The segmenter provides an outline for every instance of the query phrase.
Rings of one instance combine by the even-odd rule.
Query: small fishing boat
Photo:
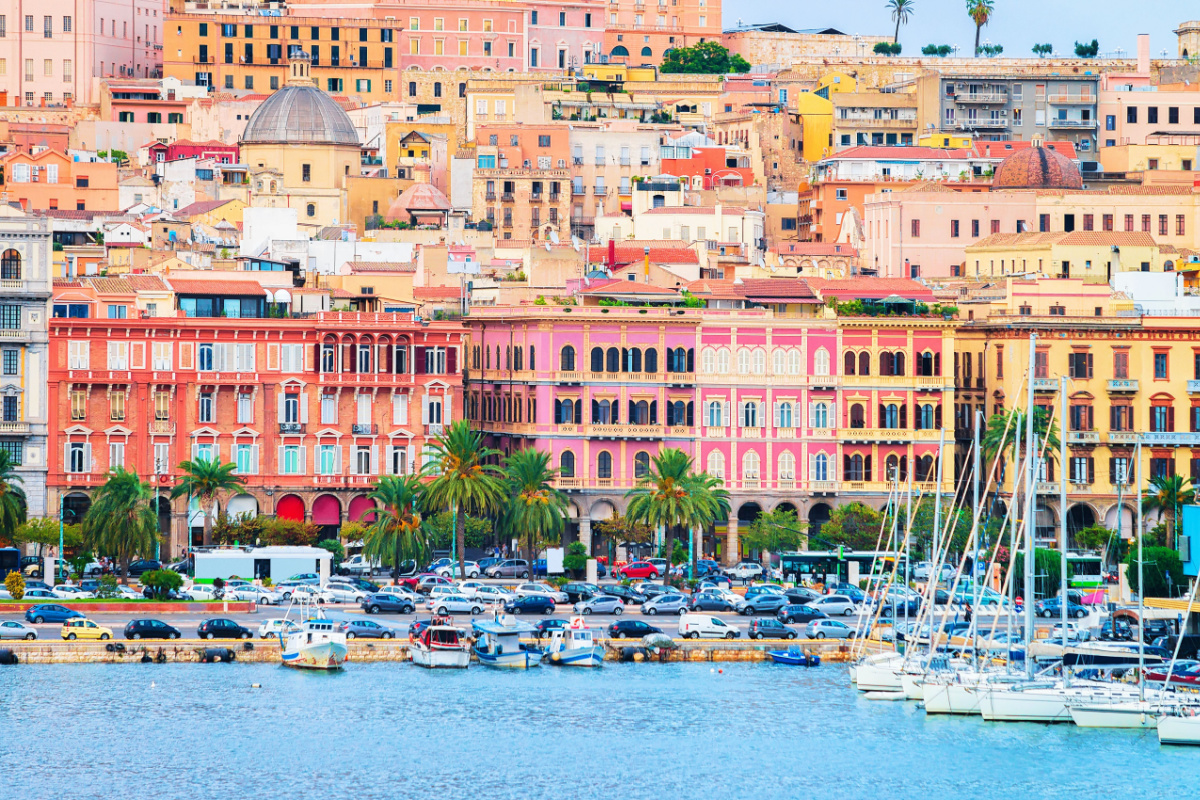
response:
[[[286,666],[301,669],[332,670],[342,669],[348,657],[347,636],[333,622],[325,617],[324,610],[318,605],[312,605],[308,616],[305,612],[305,603],[302,598],[293,605],[299,606],[299,614],[304,620],[297,629],[284,636],[285,625],[277,633],[281,647],[281,661]]]
[[[770,651],[768,654],[774,663],[793,666],[815,667],[820,665],[821,661],[818,655],[804,652],[797,647],[791,647],[785,651]]]
[[[453,668],[464,669],[468,667],[471,655],[468,643],[457,627],[452,624],[452,619],[448,617],[434,616],[431,624],[422,631],[411,647],[411,659],[414,664],[428,668]]]
[[[473,629],[476,635],[476,641],[471,650],[483,665],[496,668],[524,669],[539,666],[545,652],[539,647],[520,643],[521,634],[536,634],[536,628],[529,624],[515,619],[507,615],[498,615],[495,620],[481,620],[473,623]]]
[[[604,656],[604,647],[596,642],[594,632],[586,626],[582,617],[573,617],[567,626],[553,631],[550,643],[546,649],[546,657],[551,664],[561,666],[598,667],[602,665]]]

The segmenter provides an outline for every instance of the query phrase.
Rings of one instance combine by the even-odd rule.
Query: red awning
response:
[[[276,505],[275,514],[277,518],[293,521],[303,522],[305,515],[305,509],[303,501],[298,497],[294,495],[287,495],[279,500]]]
[[[352,499],[349,505],[348,517],[348,521],[357,522],[370,523],[375,521],[374,505],[373,501],[364,496],[357,496]]]
[[[319,525],[341,525],[341,507],[339,502],[333,495],[321,495],[314,503],[312,513],[312,521]]]
[[[621,201],[621,210],[623,211],[632,212],[632,201]]]

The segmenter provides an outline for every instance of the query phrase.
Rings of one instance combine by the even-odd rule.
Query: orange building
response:
[[[644,0],[615,0],[607,5],[604,50],[611,60],[635,65],[660,63],[667,52],[678,47],[690,46],[705,41],[721,42],[721,0],[680,0],[648,2]]]
[[[476,166],[473,189],[473,215],[476,220],[486,220],[501,231],[502,239],[548,239],[551,230],[565,236],[562,226],[567,219],[570,206],[571,184],[569,129],[564,125],[518,125],[480,125],[476,127]]]
[[[45,150],[33,155],[21,152],[13,152],[0,157],[0,186],[8,195],[10,201],[19,201],[24,210],[66,209],[96,211],[119,211],[117,164],[103,162],[75,162],[59,150]]]

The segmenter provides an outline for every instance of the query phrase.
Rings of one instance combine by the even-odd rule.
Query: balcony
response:
[[[593,190],[594,195],[598,197],[607,196],[608,192],[608,188],[603,185],[596,185]]]
[[[1068,494],[1090,494],[1092,491],[1092,485],[1085,483],[1076,483],[1072,482],[1068,491]]]
[[[306,431],[306,424],[297,422],[280,422],[278,425],[280,434],[304,434]]]
[[[1006,129],[1009,125],[1009,121],[1007,117],[1000,117],[998,118],[988,118],[957,120],[953,123],[953,127],[958,130],[993,129]]]
[[[1152,446],[1200,446],[1200,433],[1178,432],[1151,432],[1141,434],[1141,443]]]
[[[173,435],[175,431],[175,424],[167,420],[152,420],[149,424],[149,434],[158,434]]]
[[[1100,440],[1099,433],[1095,431],[1067,431],[1067,443],[1079,445],[1093,445],[1098,444]]]
[[[530,196],[531,202],[536,203],[540,203],[544,201],[544,193],[540,192],[532,192]]]
[[[586,435],[598,438],[661,438],[665,433],[665,427],[661,425],[617,424],[595,424],[586,427]]]
[[[428,424],[424,425],[424,431],[427,436],[434,436],[441,435],[444,430],[444,426],[438,422],[433,424]]]
[[[1096,120],[1062,119],[1050,118],[1047,123],[1048,128],[1067,129],[1080,129],[1089,130],[1094,129],[1098,126]]]
[[[19,421],[6,421],[0,423],[0,434],[26,434],[30,433],[30,423]]]
[[[1054,378],[1033,378],[1033,387],[1035,392],[1056,392],[1059,388],[1059,380]]]
[[[838,492],[838,482],[834,481],[808,481],[808,488],[811,493],[816,494],[820,493],[827,494],[832,494]]]
[[[501,192],[501,202],[514,202],[515,200],[514,193],[510,192]]]
[[[975,93],[955,94],[953,98],[956,103],[963,104],[1001,104],[1009,102],[1009,94],[1006,92],[977,92]]]
[[[378,434],[378,425],[371,423],[357,423],[352,426],[352,433],[355,435],[361,435],[372,436]]]
[[[0,341],[13,342],[29,342],[31,335],[31,331],[23,329],[11,329],[5,328],[0,330]]]
[[[915,388],[919,390],[940,390],[944,388],[945,384],[944,378],[940,376],[916,376],[915,381]]]
[[[1138,435],[1132,432],[1110,431],[1108,438],[1109,444],[1136,444]]]
[[[572,195],[579,196],[586,195],[586,189],[581,185],[574,185],[572,188]]]
[[[907,441],[913,438],[913,431],[899,428],[895,429],[861,428],[843,430],[842,438],[847,441],[872,441],[895,442]]]
[[[1186,389],[1187,393],[1191,394],[1195,394],[1200,393],[1200,379],[1193,380],[1188,380]]]
[[[496,192],[492,191],[487,191],[485,194],[485,201],[491,202],[495,201],[497,196]]]
[[[1090,95],[1059,93],[1055,93],[1047,95],[1047,101],[1052,104],[1079,105],[1095,105],[1097,102],[1097,97]]]
[[[555,203],[559,202],[560,196],[560,192],[556,191],[551,191],[549,194],[549,200],[551,203]]]
[[[1139,389],[1139,381],[1136,379],[1111,379],[1107,381],[1108,391],[1112,393],[1125,392],[1137,392]]]
[[[1038,481],[1035,486],[1035,493],[1041,495],[1051,495],[1058,494],[1060,490],[1060,485],[1058,482]]]

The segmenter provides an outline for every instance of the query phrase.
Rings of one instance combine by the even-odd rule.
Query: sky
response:
[[[995,0],[994,20],[982,29],[981,40],[1004,46],[1006,56],[1032,56],[1031,47],[1036,43],[1052,43],[1059,55],[1073,55],[1075,41],[1099,40],[1101,53],[1114,53],[1119,46],[1125,58],[1136,52],[1136,35],[1150,33],[1151,54],[1158,58],[1164,48],[1172,58],[1178,52],[1173,31],[1181,22],[1200,18],[1200,2],[1192,0]],[[885,7],[886,0],[801,0],[780,5],[777,0],[723,0],[723,19],[725,27],[733,27],[740,18],[745,24],[778,22],[796,29],[833,27],[850,34],[892,36],[895,27]],[[916,0],[915,11],[899,34],[905,56],[919,54],[921,46],[932,43],[961,46],[960,54],[969,52],[974,40],[974,26],[965,11],[965,0]]]

